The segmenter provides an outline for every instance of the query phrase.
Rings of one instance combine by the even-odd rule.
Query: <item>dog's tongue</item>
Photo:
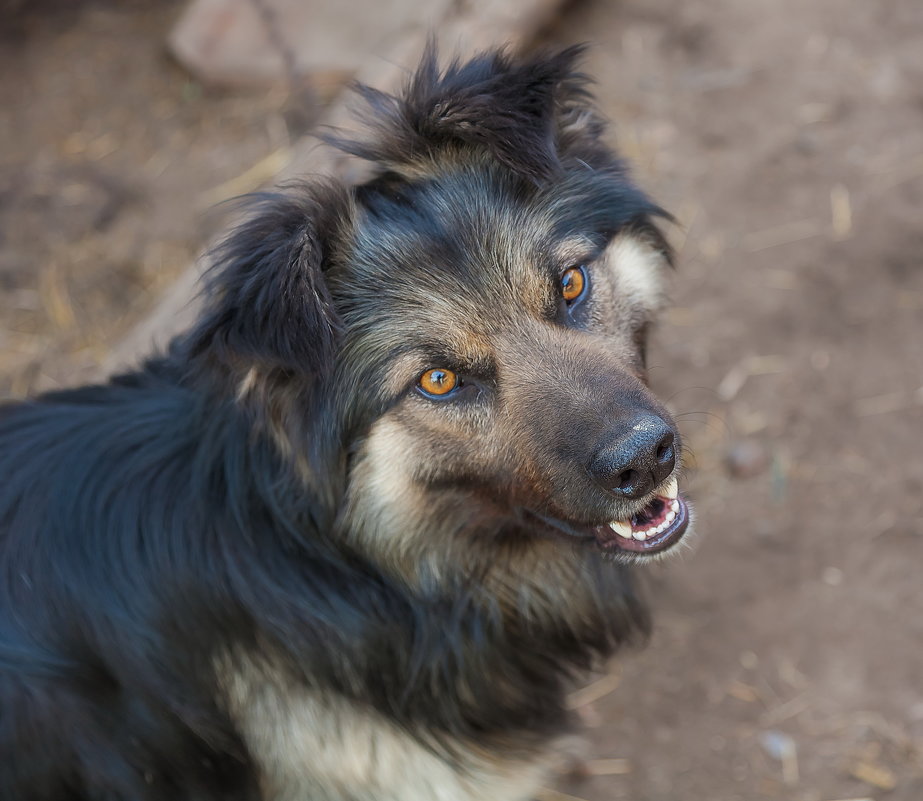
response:
[[[688,525],[688,507],[678,493],[677,481],[673,477],[661,490],[641,511],[632,516],[630,520],[620,521],[613,521],[606,526],[599,526],[596,531],[597,542],[604,550],[619,550],[650,553],[664,549],[675,543],[685,531]]]

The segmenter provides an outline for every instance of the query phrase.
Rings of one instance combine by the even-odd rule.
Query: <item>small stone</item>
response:
[[[829,586],[838,586],[843,583],[844,575],[842,570],[836,567],[831,566],[824,569],[822,573],[822,579],[823,583]]]
[[[789,735],[777,730],[768,730],[761,733],[759,739],[763,748],[768,755],[774,759],[781,761],[788,755],[795,751],[795,744],[793,740]]]
[[[760,443],[754,440],[741,440],[731,444],[725,459],[726,467],[730,476],[739,479],[751,478],[765,471],[769,464],[769,455],[765,447]]]
[[[752,670],[757,668],[759,663],[757,655],[752,650],[745,650],[739,656],[739,663],[746,669]]]

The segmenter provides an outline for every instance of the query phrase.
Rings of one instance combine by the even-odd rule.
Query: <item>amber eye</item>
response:
[[[441,369],[430,369],[421,375],[418,381],[419,386],[426,394],[434,396],[444,396],[448,394],[458,386],[459,382],[458,375],[449,370]]]
[[[561,294],[565,301],[572,302],[578,299],[584,292],[586,285],[586,277],[582,267],[574,267],[569,269],[561,276],[560,283],[560,288]]]

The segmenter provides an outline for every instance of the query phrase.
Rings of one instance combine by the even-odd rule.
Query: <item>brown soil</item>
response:
[[[923,222],[923,8],[917,0],[777,0],[771,4],[739,0],[599,0],[573,6],[550,40],[595,42],[587,64],[617,139],[645,186],[680,218],[675,305],[660,328],[652,356],[654,384],[679,415],[689,445],[687,490],[697,506],[697,547],[651,573],[650,591],[658,611],[656,632],[648,649],[620,658],[617,672],[575,699],[588,729],[587,778],[565,780],[557,791],[595,801],[753,801],[757,799],[919,801],[923,796]],[[201,246],[209,190],[238,175],[288,141],[282,93],[221,94],[204,90],[168,62],[161,45],[179,4],[109,2],[45,3],[7,19],[0,50],[0,394],[17,395],[78,379],[102,357]]]
[[[168,59],[163,40],[183,5],[179,0],[83,0],[31,0],[0,23],[0,394],[17,396],[90,377],[120,336],[148,309],[165,286],[193,260],[217,222],[205,214],[224,193],[212,192],[288,142],[284,92],[236,93],[209,91],[192,80]]]

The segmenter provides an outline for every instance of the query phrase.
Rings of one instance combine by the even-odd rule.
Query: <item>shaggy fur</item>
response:
[[[200,321],[163,355],[107,384],[48,394],[0,409],[0,797],[12,801],[246,801],[398,799],[527,799],[534,793],[568,721],[563,697],[575,676],[647,628],[646,612],[632,591],[630,556],[605,559],[588,539],[555,531],[623,519],[643,504],[607,493],[584,468],[602,440],[641,412],[670,417],[644,386],[643,337],[661,302],[668,254],[652,220],[663,213],[630,183],[621,164],[600,141],[602,128],[570,50],[521,62],[494,52],[439,71],[431,51],[400,98],[365,88],[370,137],[337,144],[376,163],[377,175],[362,186],[311,183],[254,199],[250,215],[216,252]],[[571,309],[558,294],[559,275],[574,264],[587,266],[588,299]],[[449,398],[425,397],[416,382],[433,367],[456,371],[463,382]]]

